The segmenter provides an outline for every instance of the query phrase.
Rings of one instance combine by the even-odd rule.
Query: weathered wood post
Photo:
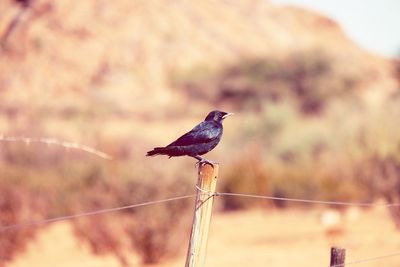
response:
[[[345,249],[337,247],[332,247],[331,250],[330,267],[344,267],[345,265],[345,256],[346,252]]]
[[[185,267],[202,267],[205,263],[207,243],[210,223],[211,220],[212,210],[218,175],[219,165],[217,164],[202,164],[204,163],[198,165],[198,178],[196,188],[197,188],[194,213],[192,227],[188,249],[186,260]]]

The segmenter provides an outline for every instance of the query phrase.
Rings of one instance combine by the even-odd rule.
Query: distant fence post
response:
[[[331,250],[330,267],[344,267],[345,265],[345,256],[346,252],[345,249],[337,247],[332,247]]]
[[[197,191],[196,193],[195,208],[193,217],[193,221],[189,244],[186,259],[185,267],[202,267],[205,263],[208,235],[212,212],[214,197],[218,175],[219,165],[217,164],[206,164],[200,163],[198,169]]]

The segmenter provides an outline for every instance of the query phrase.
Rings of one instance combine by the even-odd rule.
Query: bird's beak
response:
[[[230,116],[234,115],[234,113],[229,113],[225,114],[222,118],[224,119]]]

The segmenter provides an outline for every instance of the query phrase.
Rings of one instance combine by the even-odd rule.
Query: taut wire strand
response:
[[[400,252],[395,252],[397,253],[393,253],[380,256],[372,257],[358,260],[350,261],[352,262],[347,262],[343,264],[339,264],[331,266],[332,267],[343,267],[348,265],[352,265],[359,264],[372,261],[379,260],[391,257],[400,256]]]
[[[0,232],[13,229],[18,229],[24,227],[33,226],[37,226],[55,222],[66,220],[76,219],[77,218],[89,216],[101,214],[112,212],[139,207],[162,203],[190,198],[194,197],[196,195],[192,194],[193,195],[188,195],[159,200],[151,201],[135,204],[123,206],[112,208],[103,209],[94,211],[86,212],[77,214],[58,217],[42,220],[27,222],[6,226],[0,228]]]
[[[358,202],[354,202],[332,201],[317,200],[305,199],[293,198],[277,197],[261,195],[256,195],[240,193],[231,193],[217,192],[213,195],[218,196],[225,196],[242,197],[253,198],[273,200],[282,201],[299,202],[304,203],[321,204],[332,205],[353,206],[376,207],[399,207],[400,203],[384,203],[380,204],[378,203]]]

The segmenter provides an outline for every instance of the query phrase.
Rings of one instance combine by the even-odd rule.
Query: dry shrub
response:
[[[24,225],[24,223],[28,223],[32,221],[43,219],[42,215],[47,206],[47,204],[42,196],[36,193],[14,185],[6,184],[2,182],[0,185],[0,226],[6,229],[1,230],[0,241],[0,266],[8,261],[11,261],[17,254],[25,249],[27,241],[32,239],[40,228],[40,226]],[[13,227],[11,226],[20,225],[20,227]]]
[[[0,218],[1,226],[5,226],[4,227],[18,223],[23,209],[22,196],[18,194],[17,188],[9,188],[2,186],[0,189],[0,211],[1,209]],[[15,254],[17,249],[23,247],[25,239],[29,237],[29,232],[24,229],[21,231],[9,230],[1,233],[0,240],[0,261],[6,261],[11,260]]]
[[[150,207],[143,207],[133,210],[133,225],[126,230],[132,245],[141,256],[144,263],[155,263],[159,261],[163,258],[175,255],[182,247],[182,243],[189,235],[189,219],[191,214],[189,209],[193,200],[189,199],[184,199],[155,205]],[[184,184],[185,179],[171,181],[166,184],[160,181],[147,181],[139,185],[136,183],[127,184],[127,193],[129,197],[135,195],[139,199],[156,199],[164,199],[173,196],[179,196],[184,195],[188,188]]]
[[[350,97],[360,83],[362,74],[347,68],[342,62],[336,61],[333,55],[326,51],[315,49],[317,50],[302,51],[291,54],[283,58],[270,57],[241,59],[238,63],[223,68],[216,72],[205,72],[203,68],[190,71],[185,75],[181,74],[179,79],[173,82],[184,88],[186,93],[209,102],[219,104],[233,104],[238,108],[244,110],[261,110],[267,100],[271,102],[293,100],[301,112],[308,114],[318,114],[325,109],[326,104],[334,97]]]
[[[141,256],[143,262],[147,264],[159,262],[162,259],[176,255],[189,236],[189,219],[187,205],[177,204],[171,204],[166,205],[162,204],[150,209],[144,209],[139,211],[133,219],[133,226],[126,231],[135,249]]]
[[[124,210],[108,215],[99,215],[95,217],[76,221],[75,226],[77,235],[83,240],[88,241],[96,254],[110,253],[119,258],[122,265],[127,265],[125,254],[126,248],[130,246],[139,253],[144,263],[155,263],[166,257],[170,257],[176,254],[182,247],[183,238],[187,238],[189,226],[188,213],[191,201],[187,199]],[[121,163],[118,168],[114,169],[116,177],[110,179],[100,176],[93,177],[84,195],[78,198],[81,204],[79,209],[94,210],[106,207],[114,207],[163,199],[184,195],[188,188],[184,178],[179,175],[174,178],[165,177],[161,180],[150,177],[146,177],[143,181],[140,172],[134,173],[130,172],[130,177],[125,177],[127,165]],[[95,218],[101,216],[101,219]],[[174,174],[170,173],[166,176]],[[115,182],[117,178],[119,182]]]
[[[147,171],[145,166],[132,168],[131,160],[123,161],[83,160],[79,157],[64,155],[65,150],[58,150],[54,157],[57,161],[45,160],[51,153],[44,151],[38,155],[30,154],[32,147],[28,150],[17,143],[16,147],[2,150],[2,181],[0,189],[0,215],[1,225],[5,226],[34,220],[38,220],[121,206],[184,195],[188,194],[188,180],[185,173],[174,171],[170,169],[166,172],[162,165]],[[123,265],[127,264],[124,253],[130,245],[142,256],[143,262],[157,262],[162,258],[174,255],[182,246],[182,237],[187,238],[189,234],[189,209],[191,201],[189,199],[149,206],[73,220],[75,232],[79,238],[90,245],[94,253],[101,254],[108,253],[117,256]],[[0,255],[4,261],[13,259],[17,252],[21,250],[39,228],[30,226],[6,231],[1,236],[1,244]]]
[[[234,193],[242,192],[244,193],[251,194],[266,195],[270,193],[269,183],[268,179],[267,170],[260,155],[256,153],[248,153],[240,156],[242,157],[234,161],[222,179],[223,184],[221,188],[221,192]],[[228,210],[234,210],[252,207],[254,207],[254,201],[248,198],[225,196],[223,198],[223,209]]]
[[[80,219],[74,222],[75,233],[80,239],[89,244],[94,254],[112,254],[119,259],[122,266],[129,266],[124,253],[123,241],[123,234],[124,220],[117,214],[107,215],[109,214],[104,214]]]
[[[392,97],[384,100],[381,108],[370,109],[367,105],[360,105],[359,100],[353,101],[351,97],[345,101],[332,101],[327,103],[327,108],[323,115],[316,117],[305,116],[294,109],[289,99],[279,103],[265,102],[265,107],[258,113],[241,113],[237,126],[241,130],[235,132],[235,138],[225,140],[225,155],[236,154],[227,176],[223,190],[239,193],[266,194],[270,196],[335,201],[371,202],[383,197],[389,202],[399,202],[399,185],[400,175],[398,171],[400,139],[399,134],[400,103],[398,98]],[[225,209],[254,207],[255,200],[233,199],[225,200]],[[284,206],[290,202],[275,201],[275,205]],[[392,213],[398,212],[396,208],[391,208]]]
[[[388,203],[400,203],[400,159],[393,156],[394,155],[383,156],[376,154],[371,156],[360,162],[357,174],[360,181],[364,184],[368,186],[375,197],[381,197],[387,200]],[[400,209],[397,205],[392,207],[388,207],[397,228],[400,229]]]

